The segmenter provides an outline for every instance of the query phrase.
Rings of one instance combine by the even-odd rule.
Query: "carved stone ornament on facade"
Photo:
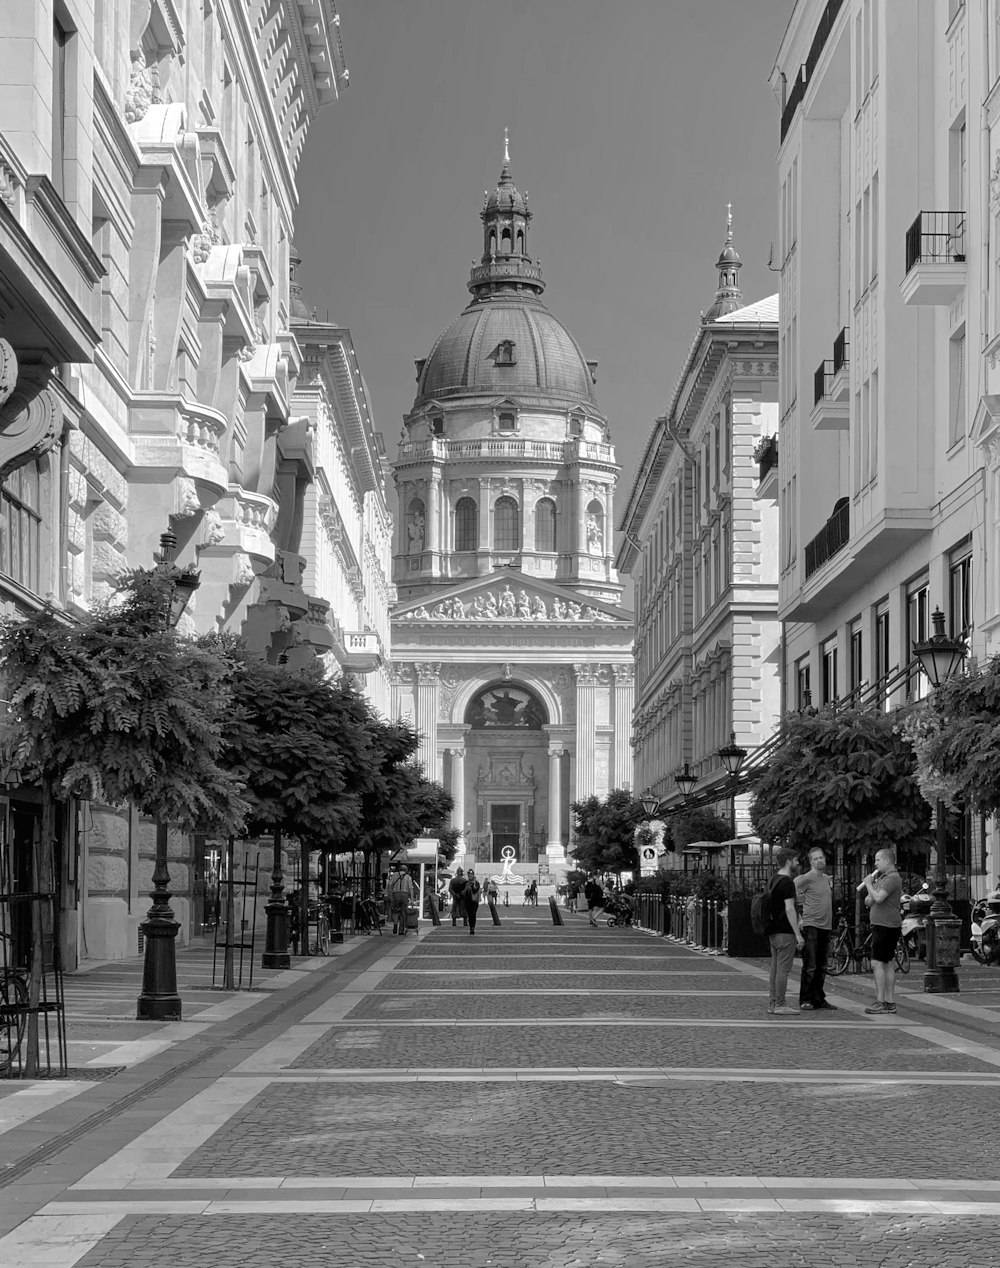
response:
[[[131,124],[141,121],[156,97],[157,79],[154,67],[147,65],[144,52],[140,49],[133,49],[130,54],[131,62],[130,76],[124,104],[124,115],[126,123]]]
[[[989,180],[990,198],[990,209],[995,213],[1000,211],[1000,148],[995,153],[993,166]]]
[[[523,588],[515,592],[510,585],[504,585],[501,589],[479,592],[468,602],[454,596],[429,606],[423,605],[399,615],[400,620],[484,621],[511,620],[526,622],[532,621],[613,622],[615,617],[588,604],[583,604],[554,597],[549,604],[539,594],[531,595]]]
[[[191,254],[193,261],[197,264],[205,264],[213,247],[221,244],[221,235],[215,217],[215,210],[213,209],[208,218],[203,222],[202,231],[192,236],[190,243]]]
[[[0,405],[9,398],[15,387],[18,373],[18,365],[15,352],[11,344],[5,339],[0,338]]]
[[[0,160],[0,200],[12,210],[16,201],[17,188],[19,183],[14,172],[7,164]]]
[[[30,384],[24,384],[9,396],[0,408],[0,479],[28,461],[45,453],[56,443],[62,426],[62,409],[54,393],[49,389]]]
[[[205,512],[202,523],[201,540],[198,548],[209,548],[219,545],[225,537],[225,530],[221,516],[216,510],[210,509]]]
[[[175,505],[174,516],[178,518],[188,518],[198,513],[200,509],[200,502],[194,480],[186,476],[181,476],[175,482]]]
[[[416,662],[413,667],[419,683],[435,683],[438,681],[441,665],[436,662]]]
[[[253,582],[255,575],[250,557],[245,552],[237,552],[232,558],[232,585],[239,587],[247,587]]]

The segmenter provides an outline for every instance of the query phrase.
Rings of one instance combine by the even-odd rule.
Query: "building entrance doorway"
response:
[[[512,846],[516,852],[515,857],[520,859],[521,806],[517,803],[490,803],[490,822],[492,833],[492,862],[499,862],[502,858],[502,851],[505,846]]]

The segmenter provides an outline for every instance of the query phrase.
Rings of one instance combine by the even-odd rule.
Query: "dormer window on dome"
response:
[[[514,354],[515,344],[512,340],[503,340],[496,347],[490,355],[493,360],[495,365],[499,366],[503,365],[508,366],[517,364]]]

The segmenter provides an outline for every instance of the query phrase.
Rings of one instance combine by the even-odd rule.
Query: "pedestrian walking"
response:
[[[825,978],[833,915],[832,881],[826,871],[826,854],[822,847],[814,846],[809,851],[809,870],[794,878],[797,903],[801,911],[799,926],[803,939],[799,1002],[800,1011],[808,1011],[837,1008],[825,996]]]
[[[485,889],[486,900],[491,907],[495,907],[499,898],[499,890],[495,878],[490,877],[486,882]]]
[[[875,855],[875,871],[863,879],[857,890],[865,894],[864,902],[870,913],[872,940],[871,956],[875,986],[875,1004],[864,1010],[869,1015],[896,1014],[897,1008],[894,999],[895,967],[894,959],[900,935],[902,922],[900,902],[902,890],[901,878],[896,868],[894,851],[884,847]]]
[[[414,896],[414,886],[408,871],[400,864],[393,864],[387,885],[387,893],[393,925],[393,932],[405,936],[407,931],[406,926],[407,910]]]
[[[787,848],[779,848],[775,857],[779,869],[771,879],[769,890],[769,918],[768,929],[771,957],[768,1015],[799,1015],[799,1009],[788,1006],[786,1000],[787,981],[794,959],[796,947],[802,948],[804,939],[799,928],[795,902],[796,894],[794,879],[800,869],[797,852]]]
[[[464,902],[464,892],[466,883],[463,868],[458,866],[454,877],[449,882],[448,890],[451,902],[451,918],[452,926],[456,927],[458,915],[462,917],[463,926],[467,924]]]
[[[567,908],[569,912],[575,914],[577,911],[577,905],[579,893],[579,886],[574,882],[567,883]]]
[[[584,895],[588,908],[589,924],[594,927],[598,926],[597,915],[603,910],[604,902],[603,890],[594,877],[590,876],[584,886]]]
[[[477,914],[481,893],[481,885],[472,868],[468,870],[464,894],[465,908],[471,935],[475,935]]]

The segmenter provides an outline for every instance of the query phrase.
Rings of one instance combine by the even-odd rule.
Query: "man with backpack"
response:
[[[771,954],[768,1014],[779,1016],[799,1016],[801,1011],[797,1008],[788,1006],[786,1002],[787,981],[793,964],[796,948],[802,948],[804,940],[798,923],[794,877],[800,872],[797,851],[783,847],[778,850],[775,857],[779,869],[771,879],[767,893],[767,929]]]
[[[393,865],[387,885],[387,893],[393,925],[393,932],[405,936],[407,931],[406,927],[407,911],[414,894],[413,883],[408,871],[399,863]]]
[[[464,893],[466,884],[463,869],[460,865],[456,870],[455,876],[450,880],[448,888],[451,901],[451,918],[452,926],[456,927],[458,916],[461,914],[463,925],[467,925],[467,918],[464,907]]]

